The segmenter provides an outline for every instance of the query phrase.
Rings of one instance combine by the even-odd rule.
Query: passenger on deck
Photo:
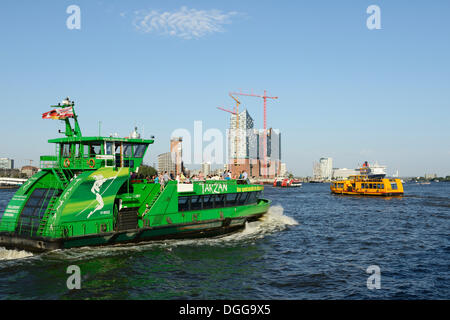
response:
[[[165,171],[163,177],[163,179],[164,185],[168,183],[169,179],[170,181],[171,179],[168,173],[166,172],[168,171]]]
[[[246,181],[247,184],[250,184],[250,181],[249,181],[247,172],[244,170],[242,173],[242,179]]]

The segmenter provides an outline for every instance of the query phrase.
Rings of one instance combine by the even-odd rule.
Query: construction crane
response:
[[[231,92],[230,94],[245,96],[249,96],[254,97],[263,98],[264,104],[263,116],[264,118],[264,134],[263,138],[264,140],[263,144],[264,144],[263,148],[264,156],[264,164],[263,169],[264,167],[263,175],[266,176],[267,174],[267,132],[266,134],[267,128],[267,99],[278,99],[278,97],[275,97],[267,96],[266,90],[264,90],[264,95],[260,95],[244,93],[240,92]]]
[[[228,112],[235,115],[236,113],[235,109],[231,110],[226,109],[221,107],[217,107],[217,109],[227,112]]]

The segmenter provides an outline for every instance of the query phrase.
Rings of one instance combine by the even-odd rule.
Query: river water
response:
[[[330,194],[328,184],[304,184],[302,188],[282,189],[266,186],[264,193],[265,197],[273,200],[273,205],[264,220],[248,224],[245,230],[224,237],[209,239],[160,241],[137,246],[117,246],[105,248],[84,248],[40,254],[0,249],[0,299],[450,299],[450,183],[436,183],[421,185],[406,183],[405,196],[400,198],[380,198],[337,196]],[[79,265],[82,276],[80,290],[67,290],[66,282],[70,275],[65,272],[70,265]],[[367,281],[371,275],[366,269],[374,264],[380,268],[380,289],[368,290]],[[0,190],[0,212],[2,212],[13,194],[12,190]]]

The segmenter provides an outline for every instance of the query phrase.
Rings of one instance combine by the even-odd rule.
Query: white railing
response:
[[[8,178],[0,177],[0,185],[21,185],[27,181],[27,179],[13,178]]]

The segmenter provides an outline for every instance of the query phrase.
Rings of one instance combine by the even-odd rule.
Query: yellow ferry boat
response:
[[[361,174],[350,176],[347,180],[332,181],[330,185],[331,192],[334,194],[351,195],[383,196],[400,196],[404,194],[403,185],[401,179],[395,178],[385,178],[384,174],[371,175],[367,162],[366,162],[360,170]]]

